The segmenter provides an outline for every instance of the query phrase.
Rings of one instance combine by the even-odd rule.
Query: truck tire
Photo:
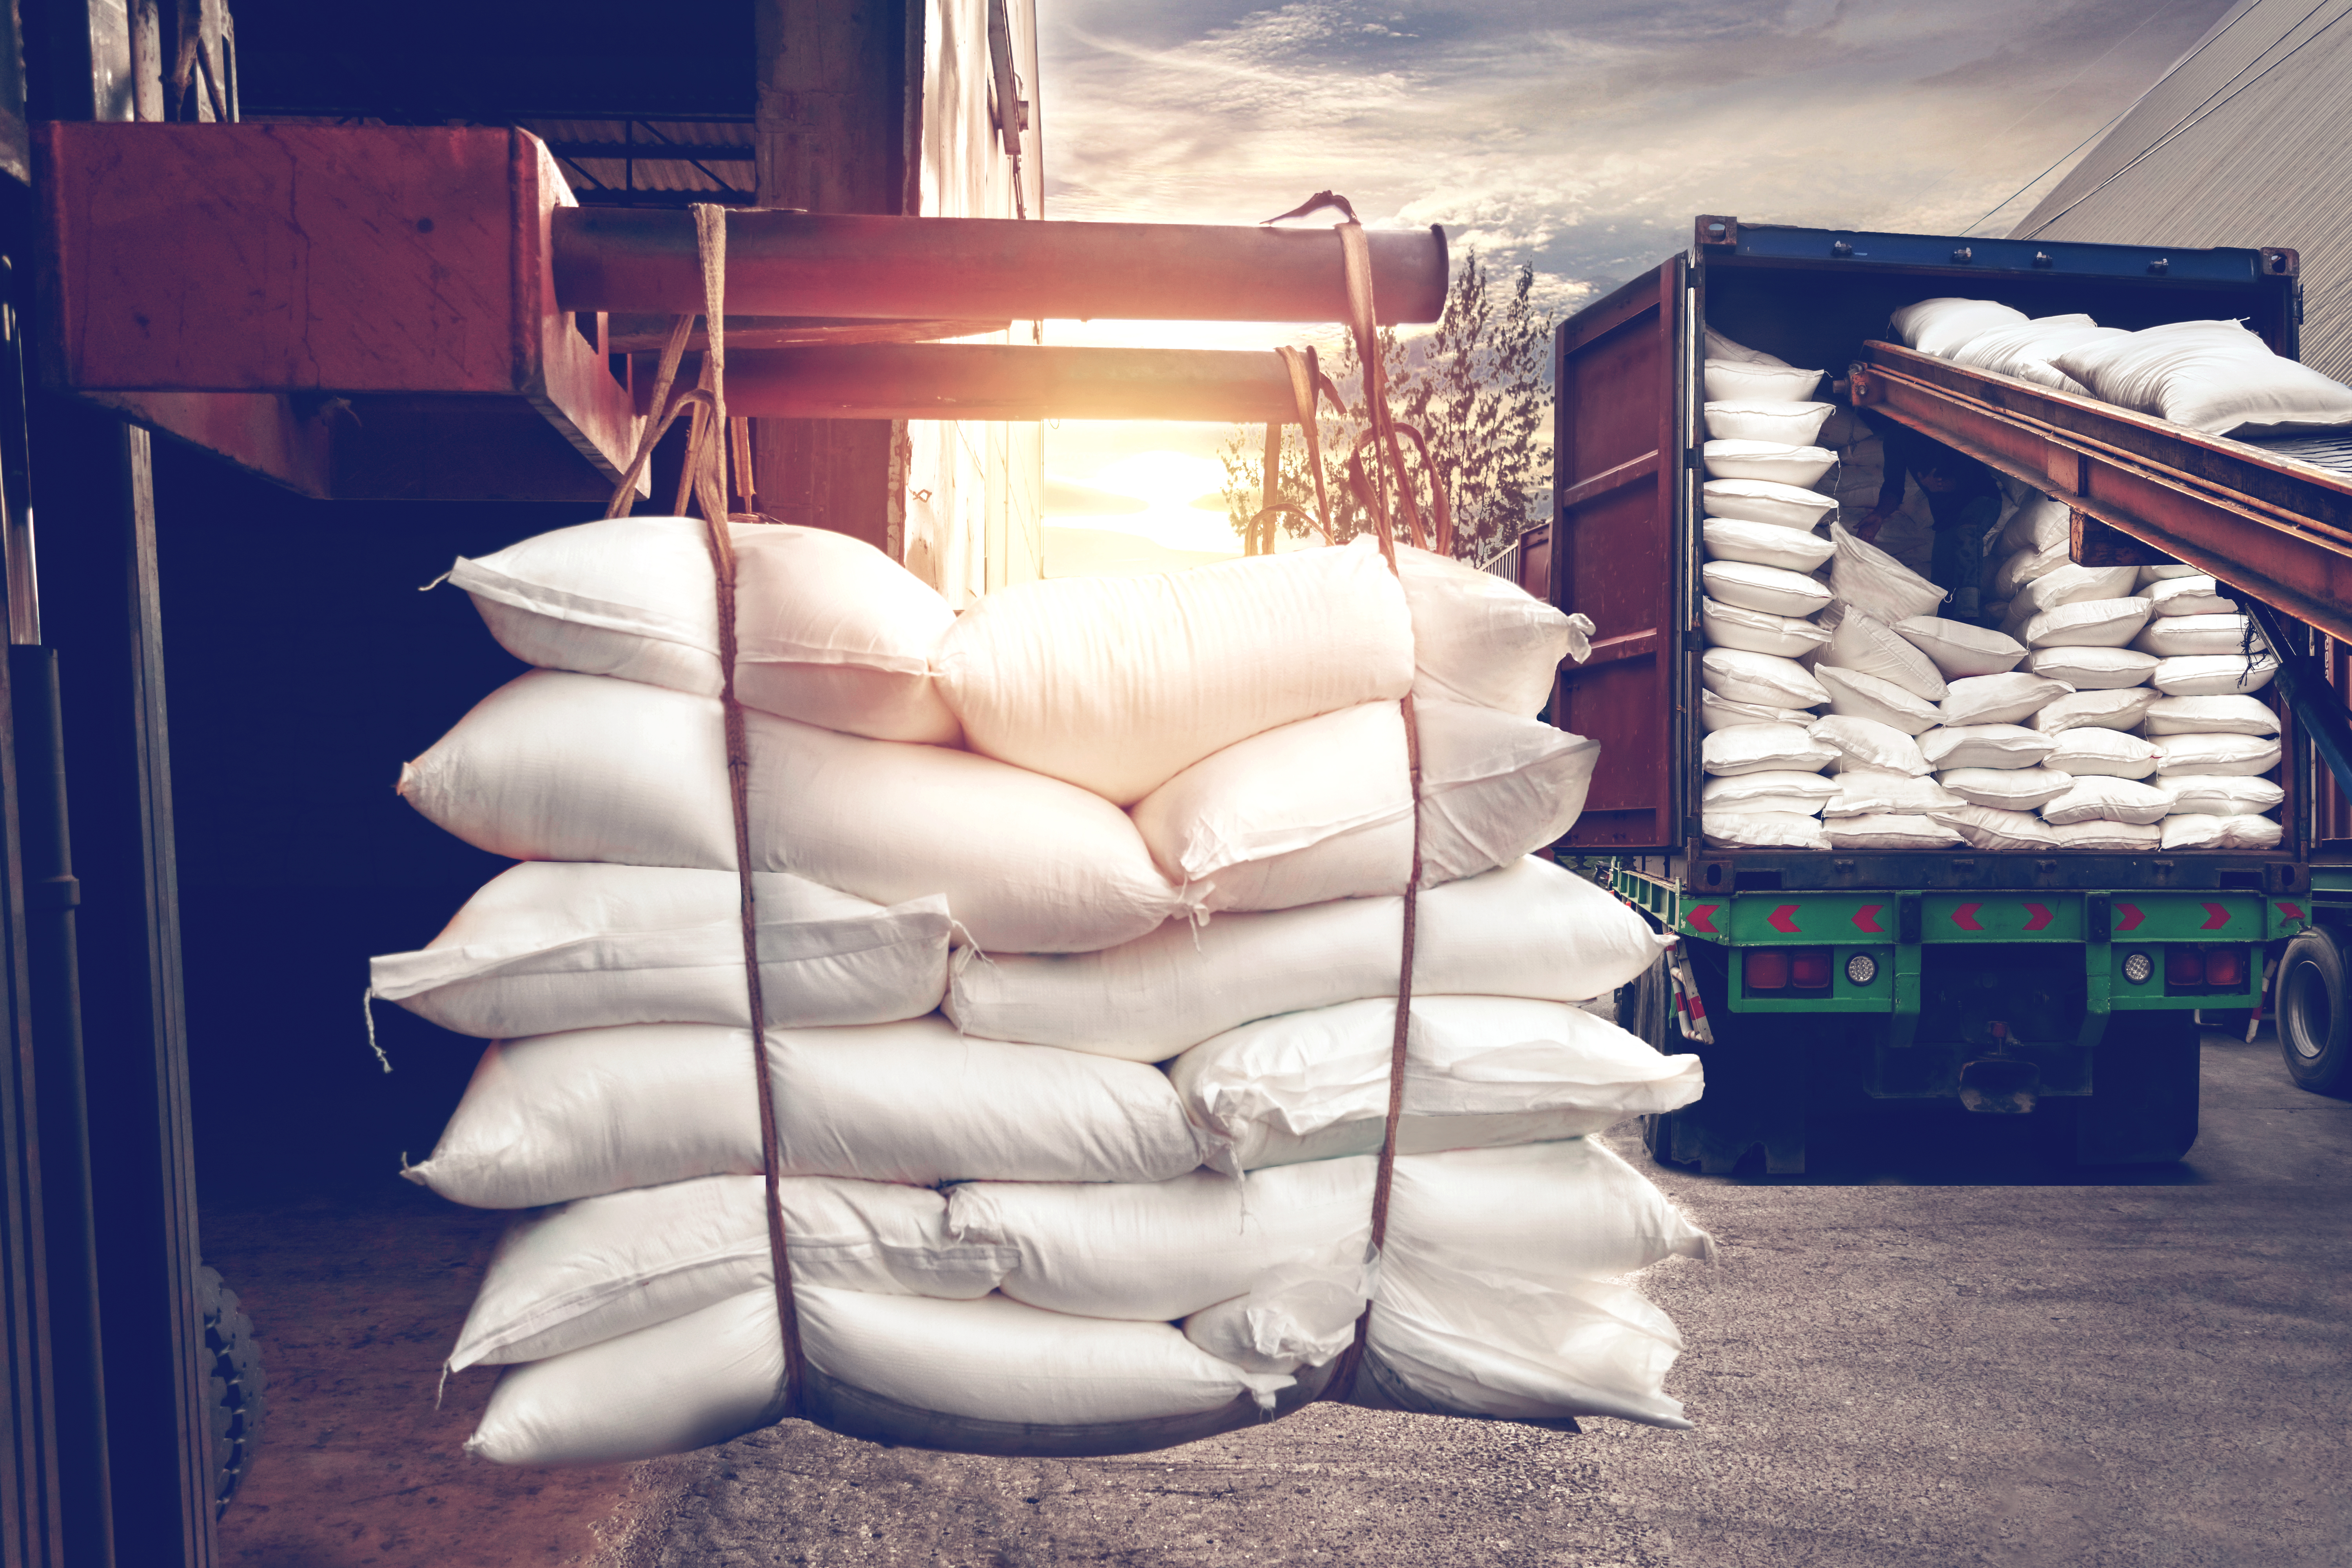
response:
[[[2201,1030],[2189,1011],[2115,1012],[2093,1058],[2093,1093],[2076,1110],[2075,1155],[2077,1164],[2096,1165],[2168,1163],[2184,1157],[2198,1137]]]
[[[251,1467],[261,1434],[266,1401],[266,1379],[251,1322],[216,1269],[205,1264],[197,1271],[196,1289],[204,1336],[201,1354],[209,1386],[213,1502],[216,1521],[224,1514]]]
[[[2336,936],[2326,928],[2312,928],[2296,936],[2288,943],[2281,963],[2276,989],[2277,1031],[2285,1068],[2298,1086],[2313,1092],[2341,1097],[2352,1093],[2352,1013],[2346,1006],[2344,956]]]

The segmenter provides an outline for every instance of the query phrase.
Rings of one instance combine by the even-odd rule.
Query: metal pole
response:
[[[1013,321],[1050,318],[1335,321],[1348,310],[1336,237],[1322,229],[1029,221],[745,210],[729,218],[728,312],[865,319],[939,318]],[[698,312],[703,302],[690,216],[650,209],[562,208],[552,214],[553,268],[563,310]],[[1378,319],[1388,324],[1436,321],[1443,311],[1448,257],[1442,229],[1370,234]]]

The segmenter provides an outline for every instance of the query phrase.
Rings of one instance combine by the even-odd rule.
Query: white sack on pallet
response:
[[[1359,1258],[1368,1239],[1376,1159],[1363,1154],[1254,1172],[1244,1182],[1206,1172],[1149,1186],[974,1183],[950,1190],[946,1227],[955,1239],[1012,1247],[1019,1258],[1002,1288],[1014,1300],[1087,1317],[1170,1321],[1246,1293],[1269,1271],[1325,1251]],[[1704,1257],[1712,1244],[1641,1174],[1592,1139],[1401,1157],[1396,1165],[1384,1264],[1431,1255],[1477,1256],[1497,1275],[1592,1280],[1631,1273],[1673,1256]]]
[[[608,1025],[658,1022],[746,1024],[748,1010],[736,875],[730,871],[530,861],[510,868],[480,889],[425,949],[371,959],[372,992],[445,1028],[483,1038],[512,1037]],[[951,924],[945,898],[934,895],[887,908],[787,874],[755,874],[765,1023],[773,1027],[864,1024],[917,1017],[936,1008],[945,990]]]
[[[2001,809],[1975,804],[1933,809],[1927,814],[1935,821],[1958,834],[1969,847],[1988,852],[2029,852],[2058,847],[2055,835],[2046,824],[2028,811]]]
[[[2248,694],[2266,687],[2277,672],[2278,661],[2266,652],[2249,656],[2234,653],[2168,657],[2159,660],[2150,678],[2150,683],[2168,696],[2185,697]]]
[[[1947,681],[1928,656],[1887,624],[1861,608],[1847,605],[1831,635],[1825,663],[1843,669],[1858,671],[1889,682],[1928,702],[1938,702],[1946,696]]]
[[[1780,848],[1824,851],[1832,847],[1818,818],[1795,813],[1758,810],[1702,813],[1702,835],[1710,847],[1730,848]]]
[[[931,680],[930,658],[955,616],[939,594],[876,548],[837,531],[792,525],[730,525],[737,563],[737,697],[748,707],[824,727],[886,740],[954,744],[961,730]],[[699,519],[624,517],[552,531],[478,560],[458,559],[448,580],[470,595],[492,634],[510,653],[539,667],[628,679],[709,697],[719,692],[716,596],[704,522]]]
[[[2168,795],[2174,814],[2231,816],[2259,814],[2277,808],[2283,803],[2284,789],[2273,781],[2252,775],[2194,775],[2177,773],[2158,776],[2154,782]]]
[[[2055,699],[2032,715],[2032,727],[2044,733],[2054,733],[2086,725],[2125,731],[2137,727],[2159,695],[2150,687],[2076,691]]]
[[[2157,580],[2145,590],[2158,617],[2234,613],[2240,608],[2235,597],[2221,589],[2215,579],[2208,575],[2193,574]]]
[[[947,1011],[971,1036],[1034,1042],[1137,1061],[1159,1061],[1252,1019],[1395,993],[1402,939],[1402,900],[1383,896],[1272,912],[1219,915],[1200,930],[1178,921],[1142,939],[1100,952],[1045,956],[1011,955],[965,964],[952,976]],[[1432,889],[1418,898],[1414,995],[1485,994],[1578,1002],[1611,992],[1645,971],[1672,939],[1657,935],[1643,917],[1601,888],[1550,861],[1531,857],[1507,868]]]
[[[1834,549],[1830,542],[1819,534],[1778,524],[1711,517],[1702,520],[1702,537],[1709,560],[1748,562],[1807,574],[1828,561]]]
[[[2194,733],[2236,733],[2251,735],[2275,735],[2280,730],[2279,716],[2264,702],[2250,696],[2230,695],[2209,697],[2155,697],[2145,712],[2144,733],[2152,738],[2170,735]]]
[[[2182,814],[2165,816],[2158,822],[2162,849],[2269,849],[2277,847],[2283,837],[2282,825],[2260,816]]]
[[[2042,816],[2053,828],[2077,823],[2098,820],[2142,826],[2153,825],[2171,809],[2168,795],[2159,788],[2119,777],[2080,776],[2069,791],[2040,808]]]
[[[1818,388],[1824,373],[1817,369],[1805,369],[1731,359],[1708,358],[1703,365],[1704,394],[1707,401],[1748,399],[1780,402],[1808,401]]]
[[[1780,616],[1802,616],[1816,614],[1830,603],[1830,588],[1810,574],[1748,562],[1718,561],[1705,563],[1700,573],[1706,594],[1725,603]]]
[[[2055,743],[2046,760],[2049,769],[2076,776],[2094,775],[2137,780],[2146,778],[2156,770],[2159,752],[2151,742],[2114,729],[2088,725],[2073,728],[2044,739]]]
[[[1832,714],[1866,719],[1915,736],[1937,724],[1940,716],[1936,705],[1890,681],[1861,671],[1819,663],[1811,673],[1827,693]]]
[[[1813,675],[1790,658],[1735,649],[1708,649],[1702,657],[1702,682],[1706,690],[1734,701],[1785,708],[1807,708],[1830,701],[1830,695]]]
[[[772,1286],[764,1175],[719,1175],[586,1198],[519,1215],[502,1237],[446,1363],[448,1370],[540,1360],[686,1315],[756,1288]],[[778,1185],[795,1285],[969,1300],[990,1293],[1020,1258],[1008,1248],[950,1240],[945,1228],[948,1199],[938,1190],[904,1184],[819,1178],[785,1178]]]
[[[2032,650],[2026,664],[2032,672],[2065,682],[2080,690],[2130,688],[2147,683],[2158,664],[2158,657],[2126,648],[2091,647],[2061,647]]]
[[[1121,1452],[1160,1447],[1247,1420],[1252,1396],[1268,1400],[1292,1378],[1249,1373],[1207,1355],[1171,1325],[1078,1318],[1040,1310],[994,1294],[970,1301],[873,1295],[810,1287],[796,1297],[807,1366],[829,1384],[866,1394],[861,1436],[969,1452],[1017,1451],[1021,1426],[1065,1428],[1078,1452]],[[500,1463],[539,1465],[627,1462],[711,1446],[773,1423],[783,1414],[783,1357],[772,1290],[763,1286],[682,1318],[509,1371],[496,1388],[466,1452]],[[1240,1404],[1234,1421],[1193,1430],[1180,1424]]]
[[[1706,734],[1702,743],[1702,768],[1709,776],[1723,777],[1780,771],[1818,773],[1840,754],[1834,747],[1813,738],[1803,725],[1745,725]]]
[[[2118,647],[2129,644],[2149,619],[2150,606],[2145,598],[2121,597],[2073,601],[2035,614],[2025,624],[2021,637],[2030,647],[2078,646]]]
[[[1327,548],[1224,562],[1174,574],[1042,581],[995,591],[966,608],[940,644],[934,669],[974,752],[1085,788],[1124,808],[1186,767],[1233,742],[1281,724],[1366,702],[1402,698],[1415,682],[1414,635],[1403,588],[1376,551]]]
[[[2262,339],[2235,320],[2168,322],[2116,339],[2082,345],[2054,356],[2053,367],[2085,384],[2095,397],[2213,435],[2274,433],[2292,430],[2334,428],[2352,424],[2352,390],[2310,368],[2275,354]]]
[[[1717,438],[1702,443],[1702,460],[1706,473],[1714,478],[1764,479],[1807,489],[1825,476],[1837,460],[1835,453],[1824,447],[1808,445],[1792,445],[1771,439]]]
[[[1702,627],[1706,645],[1795,658],[1818,651],[1829,642],[1831,632],[1810,618],[1772,614],[1702,598],[1701,609]],[[1786,535],[1792,531],[1774,530]]]
[[[2160,834],[2157,826],[2132,825],[2101,818],[2052,826],[2059,848],[2103,851],[2113,853],[2142,853],[2160,847]]]
[[[2011,768],[1955,767],[1937,774],[1937,783],[1970,805],[2010,812],[2030,812],[2064,794],[2074,784],[2073,776],[2051,768],[2034,766]]]
[[[1824,830],[1832,849],[1882,851],[1937,849],[1958,847],[1966,842],[1959,834],[1927,815],[1876,813],[1824,819]]]
[[[1837,599],[1890,626],[1912,616],[1933,614],[1947,597],[1945,589],[1909,569],[1890,553],[1832,523],[1830,534],[1835,550],[1831,582]]]
[[[1398,545],[1398,570],[1411,616],[1416,669],[1412,688],[1416,699],[1471,703],[1531,718],[1551,700],[1558,668],[1568,658],[1581,663],[1589,656],[1592,622],[1583,615],[1567,615],[1498,576],[1432,552]],[[1352,548],[1377,554],[1376,542],[1363,537]]]
[[[1814,717],[1808,710],[1733,700],[1718,696],[1711,689],[1702,690],[1700,714],[1703,731],[1708,732],[1754,724],[1806,724]]]
[[[1963,804],[1959,796],[1947,790],[1932,778],[1873,770],[1848,771],[1836,775],[1837,792],[1820,810],[1824,819],[1886,815],[1917,815]]]
[[[2022,312],[1996,301],[1941,296],[1896,309],[1890,316],[1890,327],[1903,344],[1928,355],[1948,358],[1979,334],[1995,329],[2025,326],[2030,319]]]
[[[1940,718],[1947,726],[2020,723],[2053,701],[2063,699],[2073,689],[2061,681],[2014,669],[2006,673],[1966,678],[1952,683],[1940,707]]]
[[[1885,770],[1916,777],[1925,775],[1929,770],[1914,737],[1901,730],[1870,719],[1834,714],[1815,721],[1807,728],[1810,738],[1836,749],[1850,766]]]
[[[771,1031],[767,1042],[785,1173],[933,1184],[950,1180],[1150,1181],[1175,1175],[1200,1163],[1202,1148],[1164,1075],[1136,1064],[1054,1048],[964,1037],[937,1016],[859,1028]],[[710,1026],[669,1025],[588,1029],[492,1044],[429,1159],[403,1174],[454,1202],[491,1209],[525,1207],[718,1174],[763,1170],[748,1031]]]
[[[1575,1005],[1511,997],[1433,995],[1414,998],[1399,1150],[1409,1154],[1559,1140],[1604,1131],[1629,1117],[1671,1110],[1697,1099],[1703,1082],[1698,1057],[1661,1055],[1639,1038]],[[1372,998],[1260,1020],[1208,1039],[1175,1058],[1167,1068],[1193,1123],[1208,1136],[1212,1167],[1232,1172],[1378,1152],[1387,1107],[1395,1009],[1392,998]]]
[[[2070,314],[2034,319],[2022,323],[1991,328],[1969,340],[1951,356],[1958,364],[2004,374],[2075,395],[2088,395],[2086,387],[2052,364],[2054,356],[2077,348],[2128,335],[2123,329],[2098,327],[2088,315]]]
[[[1817,814],[1822,805],[1838,793],[1838,782],[1819,773],[1775,769],[1728,776],[1710,777],[1702,787],[1701,803],[1703,810],[1792,810],[1808,815]]]
[[[2250,647],[2258,651],[2267,651],[2267,645],[2257,633],[2250,636],[2251,617],[2232,612],[2211,612],[2152,618],[2130,645],[2136,649],[2161,658],[2194,655],[2241,655]]]
[[[1412,860],[1414,810],[1401,704],[1383,701],[1279,727],[1236,743],[1184,770],[1137,805],[1132,816],[1160,869],[1202,895],[1211,910],[1283,910],[1338,899],[1402,891]],[[1424,889],[1493,869],[1557,840],[1576,823],[1599,752],[1598,743],[1536,721],[1467,703],[1416,701],[1422,776],[1421,847]]]
[[[1945,681],[2004,673],[2014,669],[2028,653],[2023,644],[2001,633],[1957,620],[1922,615],[1905,618],[1891,628],[1928,659]]]
[[[1706,517],[1759,522],[1810,531],[1838,509],[1834,499],[1802,488],[1762,479],[1707,479],[1702,486],[1703,507]]]
[[[789,872],[887,905],[944,893],[951,914],[983,949],[1088,951],[1144,934],[1181,906],[1178,890],[1159,871],[1126,815],[1085,790],[965,752],[869,740],[763,714],[745,714],[751,752],[749,820],[755,870]],[[736,860],[719,700],[623,680],[533,670],[495,691],[401,774],[399,792],[430,820],[478,847],[516,858],[732,869]]]
[[[2266,773],[2278,765],[2283,752],[2279,741],[2272,736],[2229,732],[2168,734],[2150,741],[2158,754],[2156,770],[2159,775],[2177,773],[2203,777]]]
[[[1707,402],[1702,411],[1708,436],[1718,438],[1752,440],[1799,447],[1811,446],[1836,405],[1829,403],[1808,401],[1779,401],[1740,398]]]

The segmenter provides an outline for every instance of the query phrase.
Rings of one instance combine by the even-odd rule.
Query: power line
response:
[[[2302,48],[2352,15],[2352,5],[2316,29],[2284,55],[2215,103],[2211,93],[2198,108],[2165,133],[2078,197],[2035,226],[2032,233],[2019,237],[2032,238],[2043,232],[2053,224],[2094,196],[2189,129],[2208,119],[2295,56]],[[2276,41],[2282,42],[2325,5],[2326,0],[2321,0],[2321,5],[2315,6]],[[2211,109],[2204,108],[2208,102]]]

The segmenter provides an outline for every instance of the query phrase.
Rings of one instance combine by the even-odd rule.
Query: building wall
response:
[[[959,608],[990,590],[1038,578],[1042,569],[1042,426],[1027,422],[908,421],[906,437],[901,559]],[[1019,77],[1031,110],[1018,174],[996,131],[987,27],[988,0],[925,0],[919,210],[925,216],[1013,219],[1043,216],[1042,148],[1034,0],[1010,0],[1009,18]],[[1022,321],[997,333],[962,342],[1038,342],[1039,324]]]

